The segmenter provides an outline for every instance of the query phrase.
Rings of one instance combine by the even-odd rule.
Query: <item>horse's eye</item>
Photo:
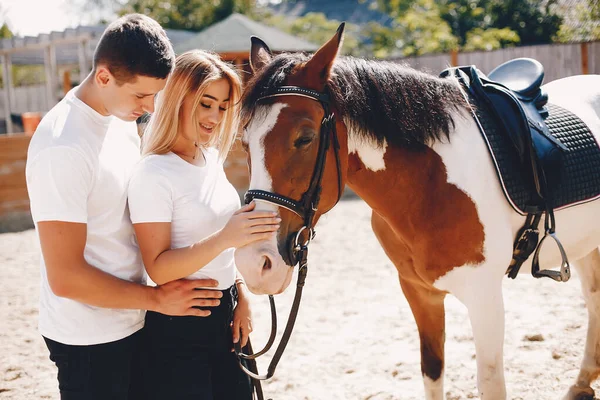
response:
[[[297,148],[300,148],[308,146],[313,140],[314,138],[314,136],[301,136],[294,142],[294,146]]]

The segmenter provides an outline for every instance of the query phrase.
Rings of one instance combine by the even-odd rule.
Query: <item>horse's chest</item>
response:
[[[382,218],[388,224],[388,229],[382,224],[373,224],[378,238],[395,263],[414,269],[417,274],[432,282],[457,266],[481,264],[484,260],[484,228],[480,220],[476,206],[472,198],[458,186],[449,180],[446,166],[439,154],[428,148],[416,151],[389,147],[384,155],[385,169],[374,171],[364,164],[358,154],[350,157],[349,164],[352,170],[350,181],[353,187]]]

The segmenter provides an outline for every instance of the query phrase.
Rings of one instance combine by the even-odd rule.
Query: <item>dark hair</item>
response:
[[[466,110],[467,105],[455,81],[436,77],[403,65],[389,62],[365,60],[351,57],[338,57],[333,66],[331,76],[325,88],[335,107],[354,135],[374,140],[380,145],[385,141],[393,145],[408,147],[417,147],[436,141],[448,139],[455,123],[451,112]],[[295,69],[310,59],[309,55],[284,53],[275,56],[271,62],[251,79],[246,87],[242,101],[242,120],[247,121],[251,116],[260,98],[286,83],[288,76],[292,75]]]
[[[173,48],[163,28],[155,20],[140,14],[129,14],[120,18],[108,26],[100,39],[94,54],[94,71],[99,64],[104,64],[119,83],[129,82],[138,75],[164,79],[170,74],[175,62],[175,56]]]

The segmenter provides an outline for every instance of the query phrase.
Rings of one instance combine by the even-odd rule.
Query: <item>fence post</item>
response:
[[[88,56],[87,52],[87,48],[88,40],[82,40],[78,42],[78,53],[79,75],[79,84],[83,83],[89,72],[88,70],[87,61]]]
[[[13,126],[11,118],[11,99],[10,92],[12,84],[11,67],[11,62],[9,53],[2,56],[2,73],[4,88],[3,92],[5,105],[4,104],[6,122],[7,134],[13,133]]]
[[[46,84],[47,110],[51,109],[56,103],[56,97],[55,90],[56,78],[58,74],[55,46],[50,44],[44,49],[44,60]]]
[[[63,95],[66,95],[71,89],[71,79],[70,70],[67,69],[63,71]]]
[[[582,42],[581,45],[581,60],[582,74],[589,74],[589,69],[588,48],[588,43],[586,42]]]
[[[451,50],[451,66],[454,67],[458,66],[458,49],[455,49]]]

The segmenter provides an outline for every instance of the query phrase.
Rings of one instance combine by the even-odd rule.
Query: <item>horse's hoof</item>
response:
[[[594,390],[590,387],[581,387],[573,386],[569,389],[568,393],[564,400],[595,400],[595,395]]]

